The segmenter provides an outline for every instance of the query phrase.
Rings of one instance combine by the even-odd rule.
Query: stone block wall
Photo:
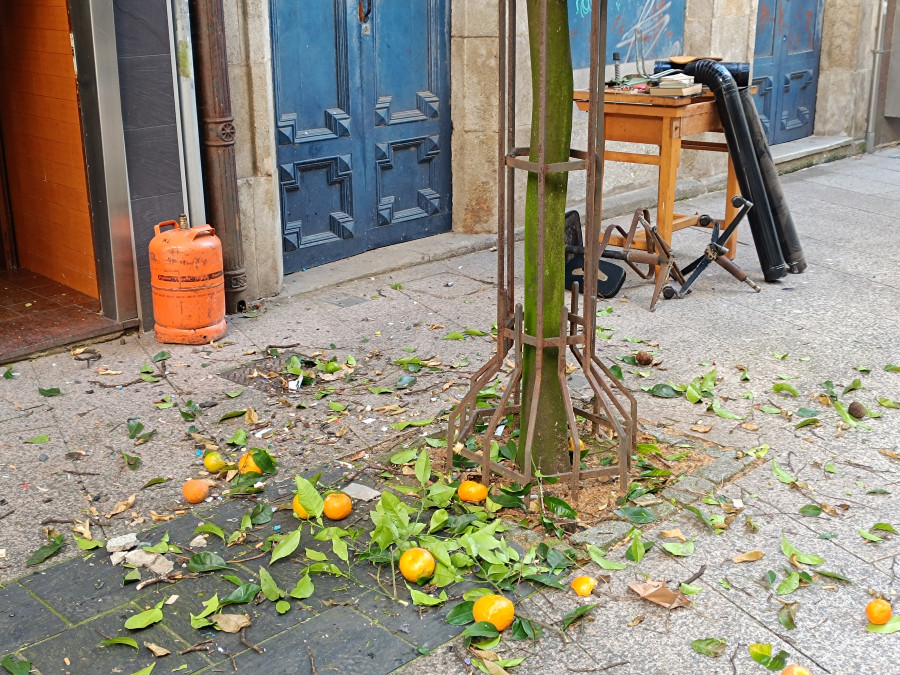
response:
[[[274,172],[275,150],[273,87],[272,78],[270,14],[269,0],[223,0],[232,108],[236,129],[236,160],[241,224],[248,283],[248,297],[263,297],[277,294],[281,288],[283,273],[281,243],[280,207]]]

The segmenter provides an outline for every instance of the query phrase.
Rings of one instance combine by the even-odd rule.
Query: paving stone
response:
[[[662,503],[651,505],[649,509],[658,519],[662,520],[666,519],[676,512],[677,507],[669,501],[663,501]]]
[[[710,481],[716,484],[720,484],[728,481],[738,474],[754,461],[753,457],[747,456],[739,460],[730,455],[724,455],[697,470],[695,475]]]
[[[117,552],[126,551],[136,547],[139,543],[138,538],[136,533],[130,533],[107,540],[106,551],[112,553]]]
[[[604,521],[574,536],[572,540],[576,543],[591,544],[605,551],[612,546],[624,539],[625,536],[632,528],[631,524],[623,521]]]
[[[24,650],[22,654],[41,675],[61,674],[82,675],[95,675],[101,673],[132,673],[152,665],[157,659],[143,646],[144,642],[154,643],[171,651],[171,655],[166,658],[165,673],[183,664],[187,665],[186,673],[206,667],[210,662],[201,651],[182,656],[177,653],[192,645],[160,623],[139,631],[133,631],[123,628],[128,617],[143,610],[142,606],[129,604]],[[98,646],[103,638],[101,634],[111,637],[132,637],[142,647],[137,651],[126,645]],[[68,659],[71,665],[66,665],[63,659]]]
[[[689,475],[680,480],[675,487],[667,488],[660,494],[667,499],[674,499],[676,503],[683,505],[695,502],[715,487],[714,483],[708,480],[693,475]]]
[[[357,610],[398,637],[412,643],[417,647],[432,649],[443,644],[461,633],[464,627],[448,624],[445,619],[450,610],[462,601],[450,602],[438,607],[421,607],[421,619],[418,607],[412,604],[410,594],[405,587],[398,587],[398,595],[409,603],[406,607],[392,599],[379,590],[371,591],[359,599]],[[462,594],[454,590],[453,596]],[[452,590],[447,590],[449,596]]]
[[[396,637],[370,620],[346,607],[336,607],[289,631],[258,645],[266,650],[263,655],[248,650],[235,657],[239,672],[264,672],[268,675],[312,675],[313,671],[309,655],[310,651],[315,662],[316,672],[361,673],[368,675],[381,675],[392,671],[417,657],[418,653],[411,644]],[[227,660],[223,662],[230,672],[231,664]]]
[[[134,585],[122,586],[123,569],[112,565],[108,559],[87,562],[80,558],[75,558],[20,580],[21,584],[73,623],[79,623],[100,613],[109,610],[147,594],[149,590],[136,591]]]
[[[9,653],[65,630],[68,625],[18,584],[14,583],[0,588],[0,625],[4,626],[0,634],[0,654]]]

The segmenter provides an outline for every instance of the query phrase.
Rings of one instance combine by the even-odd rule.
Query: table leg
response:
[[[728,154],[728,165],[726,193],[725,223],[723,224],[726,228],[740,210],[731,204],[731,198],[736,195],[740,195],[740,189],[730,154]],[[736,229],[725,245],[728,249],[727,257],[733,260],[736,255],[736,251],[738,243],[737,238],[738,229]]]
[[[676,136],[674,128],[663,129],[661,141],[659,161],[658,195],[657,212],[657,229],[662,239],[671,247],[672,243],[674,206],[676,190],[677,173],[680,162],[681,142],[680,138]],[[663,267],[657,267],[656,274],[660,275],[664,273]]]

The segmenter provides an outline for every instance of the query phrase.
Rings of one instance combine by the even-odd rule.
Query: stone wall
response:
[[[842,135],[859,138],[865,135],[868,96],[871,84],[872,52],[881,0],[828,0],[825,4],[815,127],[815,135]]]
[[[273,124],[274,119],[269,0],[224,0],[226,34],[232,107],[236,129],[236,164],[245,264],[248,280],[248,297],[255,298],[274,295],[280,291],[283,277],[281,242],[280,207],[273,170],[276,154]]]

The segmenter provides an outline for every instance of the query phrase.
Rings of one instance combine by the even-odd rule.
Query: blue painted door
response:
[[[757,28],[753,67],[753,83],[757,88],[755,99],[770,144],[777,144],[812,135],[814,124],[824,0],[760,0],[758,8]]]
[[[277,155],[281,199],[282,233],[285,274],[329,262],[383,246],[447,231],[451,228],[450,162],[449,3],[445,0],[419,0],[412,2],[384,0],[273,0],[272,9]]]

